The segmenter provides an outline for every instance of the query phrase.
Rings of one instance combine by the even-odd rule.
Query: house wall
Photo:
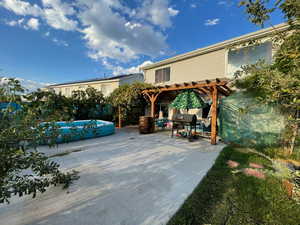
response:
[[[136,82],[144,82],[144,76],[141,72],[141,74],[135,74],[131,76],[120,79],[120,85],[126,84],[130,84]]]
[[[119,79],[115,79],[96,81],[88,82],[76,83],[64,84],[55,86],[55,85],[51,86],[46,89],[51,89],[55,91],[57,94],[60,93],[68,97],[71,96],[72,92],[74,91],[81,90],[85,90],[89,87],[92,87],[100,91],[104,94],[105,97],[109,96],[113,91],[121,85],[124,84],[128,83],[129,84],[133,83],[137,81],[142,82],[144,81],[144,75],[142,74],[133,74],[133,75],[125,77]]]
[[[145,82],[155,85],[170,85],[176,83],[180,83],[210,79],[223,78],[233,78],[234,73],[241,68],[242,65],[252,64],[256,63],[258,59],[264,59],[266,63],[270,63],[278,48],[272,44],[272,38],[269,37],[273,35],[274,27],[273,27],[248,34],[197,50],[183,54],[143,67]],[[170,81],[161,83],[155,83],[155,70],[170,67]],[[245,44],[257,39],[264,46],[247,46],[245,49]],[[192,109],[187,113],[196,114],[198,118],[202,117],[202,109]],[[275,26],[278,31],[286,31],[288,27],[285,23]],[[170,106],[168,112],[168,119],[172,118],[173,110]],[[145,112],[146,116],[150,114],[149,106]],[[161,101],[159,98],[156,105],[159,105]],[[156,114],[159,114],[159,108],[156,109]]]
[[[54,90],[57,94],[60,93],[63,95],[68,97],[71,96],[72,92],[74,91],[81,90],[85,90],[89,87],[92,87],[100,91],[105,95],[103,96],[108,96],[112,91],[119,87],[119,81],[117,80],[113,81],[104,81],[98,82],[80,83],[72,84],[57,86],[58,87],[53,87]]]
[[[226,73],[226,66],[225,61],[227,53],[227,49],[220,49],[222,50],[215,51],[183,60],[150,69],[144,71],[145,73],[145,82],[155,84],[155,70],[163,68],[170,67],[170,81],[162,83],[165,84],[170,84],[179,83],[209,79],[224,78]]]

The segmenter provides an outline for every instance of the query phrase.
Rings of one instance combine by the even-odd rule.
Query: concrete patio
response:
[[[59,187],[51,187],[45,194],[39,194],[34,200],[29,196],[11,199],[10,205],[0,205],[0,225],[142,225],[160,225],[165,224],[181,205],[208,171],[224,145],[220,143],[214,146],[210,144],[209,140],[200,140],[189,143],[187,139],[175,138],[170,138],[166,131],[148,135],[139,135],[136,129],[127,128],[118,131],[115,135],[60,145],[57,149],[40,148],[40,150],[50,155],[58,156],[51,158],[59,163],[64,170],[75,169],[80,172],[80,178],[68,190],[63,190]],[[58,153],[69,153],[64,155],[57,155]]]

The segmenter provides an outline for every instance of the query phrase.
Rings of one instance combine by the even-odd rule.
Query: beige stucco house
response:
[[[103,96],[107,96],[111,93],[122,84],[130,84],[137,81],[142,82],[144,81],[144,77],[142,73],[136,73],[134,74],[130,74],[117,76],[106,78],[99,78],[87,80],[77,81],[57,84],[51,85],[46,87],[47,90],[53,90],[57,93],[60,93],[68,97],[71,96],[72,92],[78,90],[84,90],[89,87],[92,87],[100,91],[105,95]]]
[[[196,81],[216,79],[217,78],[233,78],[234,73],[244,65],[254,64],[259,60],[265,60],[266,63],[271,62],[273,56],[276,51],[276,48],[272,42],[272,38],[269,37],[276,32],[288,30],[288,24],[280,24],[270,28],[264,29],[235,38],[202,48],[183,54],[146,66],[142,68],[146,83],[150,83],[157,86],[177,84]],[[159,110],[163,111],[164,117],[172,117],[172,111],[169,106],[168,106],[171,100],[163,96],[159,99],[158,104]],[[260,40],[259,45],[249,45],[245,46],[245,44],[254,40]],[[202,115],[202,110],[195,110],[190,113],[196,113],[200,118]]]

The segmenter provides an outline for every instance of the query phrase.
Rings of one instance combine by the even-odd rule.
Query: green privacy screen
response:
[[[239,92],[221,100],[219,115],[220,124],[219,135],[226,143],[235,143],[244,146],[252,147],[257,146],[270,146],[278,144],[280,137],[280,135],[284,127],[284,117],[275,109],[269,106],[258,104],[255,99],[244,93]]]

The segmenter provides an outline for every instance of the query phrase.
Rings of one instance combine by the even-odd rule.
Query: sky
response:
[[[238,0],[25,0],[0,0],[0,76],[20,78],[24,82],[29,83],[32,87],[71,81],[95,78],[108,77],[116,75],[138,72],[140,67],[158,61],[199,48],[261,29],[249,22],[243,8],[238,7]],[[282,15],[275,12],[266,26],[280,24],[283,20]]]

